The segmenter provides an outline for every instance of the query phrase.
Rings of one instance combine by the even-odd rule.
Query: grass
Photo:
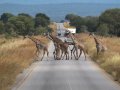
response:
[[[8,40],[2,37],[0,39],[0,90],[9,90],[11,86],[14,82],[16,78],[16,76],[20,73],[26,68],[34,62],[35,60],[34,61],[35,51],[36,49],[34,44],[31,40],[27,39],[22,40],[24,39],[23,38],[9,39]],[[48,42],[47,39],[41,36],[35,36],[38,38],[42,41],[44,42],[42,43],[46,43]]]
[[[69,26],[71,25],[67,22],[64,22],[64,27],[67,28],[76,28],[73,26]]]
[[[53,30],[52,33],[56,35],[57,34],[56,29],[57,31],[57,25],[53,22],[48,26]]]
[[[120,83],[120,38],[116,37],[111,37],[113,38],[109,37],[104,37],[96,36],[107,46],[108,50],[104,53],[100,53],[98,56],[96,53],[96,49],[94,39],[87,34],[81,33],[83,34],[77,34],[76,36],[79,40],[83,42],[88,50],[88,52],[91,58],[101,66],[99,67],[101,67],[107,72],[113,76],[116,81],[117,79]]]

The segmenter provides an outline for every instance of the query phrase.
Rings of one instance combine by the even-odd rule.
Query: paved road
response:
[[[116,83],[106,74],[97,66],[91,61],[90,60],[84,61],[84,56],[81,57],[80,60],[61,60],[55,61],[53,58],[52,51],[53,53],[53,45],[54,44],[50,43],[49,50],[51,54],[50,55],[48,60],[48,62],[46,58],[41,62],[37,62],[35,65],[35,66],[27,78],[25,78],[23,82],[17,88],[15,87],[11,90],[120,90],[120,86]],[[63,24],[59,24],[57,25],[61,25]]]

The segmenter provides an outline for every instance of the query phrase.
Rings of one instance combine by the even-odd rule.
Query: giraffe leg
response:
[[[60,56],[61,60],[63,55],[63,50],[61,53],[61,58]]]
[[[97,56],[99,53],[99,48],[97,46]]]
[[[71,60],[72,58],[72,54],[75,48],[73,46],[73,49],[71,51]]]
[[[78,47],[76,47],[76,60],[78,60]]]
[[[74,56],[77,61],[78,58],[78,48],[76,46],[73,52]],[[76,51],[76,56],[75,54]]]
[[[47,57],[49,57],[49,51],[47,49]]]
[[[65,56],[65,52],[62,59],[63,60]]]
[[[36,61],[40,60],[39,59],[39,53],[41,52],[38,48],[36,51]]]
[[[67,53],[65,53],[66,57],[66,61],[67,59]]]
[[[56,54],[56,47],[53,53],[55,61],[57,57]]]
[[[67,52],[68,58],[69,61],[69,52]]]
[[[73,53],[75,59],[76,59],[75,52],[75,48],[72,53]]]
[[[46,51],[47,53],[47,59],[48,61],[49,53],[48,48]]]
[[[36,52],[35,52],[37,57],[38,57],[39,51],[37,48]]]
[[[82,50],[80,48],[80,53],[78,59],[79,59],[82,53]]]
[[[43,55],[41,59],[41,62],[43,60],[45,53],[45,51],[43,51]]]
[[[71,49],[71,58],[72,60],[72,55],[73,51]]]
[[[84,49],[83,51],[85,58],[85,60],[87,60],[86,57],[86,53]]]

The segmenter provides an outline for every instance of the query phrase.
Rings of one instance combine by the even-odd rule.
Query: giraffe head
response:
[[[24,36],[23,39],[23,40],[27,38],[28,38],[28,36]]]
[[[50,33],[48,32],[47,32],[45,34],[44,32],[44,37],[48,38],[49,40],[50,36],[49,37]]]
[[[90,31],[89,36],[95,36],[95,35],[92,31],[91,33]]]
[[[64,36],[69,38],[70,37],[70,33],[72,33],[68,30],[65,30],[65,32]]]

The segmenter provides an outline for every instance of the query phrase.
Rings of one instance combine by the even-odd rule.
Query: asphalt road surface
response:
[[[17,86],[18,85],[14,86],[15,87],[11,90],[120,90],[120,86],[115,82],[103,71],[95,64],[90,60],[88,58],[87,61],[84,61],[84,56],[82,55],[80,59],[81,60],[54,60],[53,56],[52,52],[53,54],[54,47],[52,41],[49,46],[50,55],[49,58],[44,58],[44,60],[43,61],[39,61],[35,64],[33,68],[29,74],[26,78],[23,78],[23,80],[21,84]],[[64,26],[61,24],[56,24],[61,27],[59,29]]]

